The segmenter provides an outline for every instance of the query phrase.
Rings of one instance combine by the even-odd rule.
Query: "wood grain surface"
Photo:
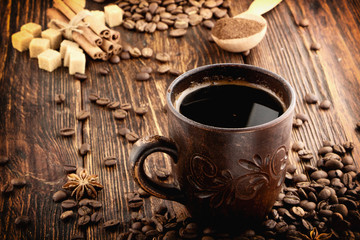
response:
[[[81,82],[68,74],[68,69],[63,67],[51,73],[39,69],[37,59],[30,59],[28,52],[18,52],[11,46],[11,35],[20,30],[21,25],[31,21],[46,27],[47,22],[45,10],[53,5],[51,1],[31,0],[1,0],[0,5],[0,111],[0,154],[10,157],[9,163],[0,167],[0,186],[4,185],[13,178],[23,176],[27,178],[27,186],[16,188],[10,196],[0,195],[0,239],[68,239],[75,234],[83,234],[86,239],[113,239],[123,230],[129,228],[130,214],[126,196],[139,188],[132,179],[128,158],[132,144],[119,135],[119,128],[126,127],[142,136],[157,134],[167,136],[167,117],[164,111],[166,89],[175,77],[169,74],[152,73],[150,81],[135,81],[135,75],[142,66],[150,66],[156,69],[159,64],[154,58],[124,60],[117,64],[87,59],[86,73],[89,79]],[[191,27],[183,38],[168,38],[168,31],[151,34],[138,33],[117,27],[121,34],[122,42],[138,48],[151,47],[155,53],[164,52],[171,54],[170,66],[182,72],[204,65],[223,62],[244,63],[262,67],[283,76],[295,89],[297,96],[296,112],[309,115],[310,121],[292,132],[292,140],[305,142],[306,148],[316,154],[324,139],[339,143],[354,141],[355,147],[352,155],[358,167],[360,163],[360,133],[354,129],[360,118],[360,4],[358,0],[335,1],[316,0],[312,1],[302,0],[296,1],[284,0],[279,6],[264,15],[268,22],[268,31],[263,41],[246,57],[240,54],[226,52],[208,40],[209,30],[201,26]],[[74,164],[98,175],[104,187],[98,198],[103,204],[104,221],[119,218],[122,226],[117,231],[107,232],[100,225],[92,225],[84,230],[76,228],[75,220],[64,222],[58,219],[62,211],[60,205],[52,200],[53,193],[60,189],[67,178],[63,168],[63,164]],[[146,103],[150,110],[145,116],[138,116],[131,110],[125,120],[114,120],[113,111],[95,104],[87,98],[92,92],[122,103],[131,103],[133,107]],[[321,110],[318,105],[308,105],[302,100],[307,93],[313,93],[321,100],[328,99],[333,104],[329,110]],[[229,6],[233,15],[246,10],[252,0],[241,1],[231,0]],[[154,209],[162,200],[151,197],[145,201],[144,215],[150,217]],[[28,215],[32,221],[27,228],[16,227],[13,220],[20,215]],[[160,156],[149,160],[149,171],[158,166],[169,167],[169,162]],[[186,210],[178,203],[165,202],[180,217],[188,216]],[[77,131],[73,137],[66,138],[59,136],[59,130],[64,127],[73,127]],[[81,110],[91,111],[90,119],[79,123],[75,114]],[[110,168],[104,166],[103,158],[116,155],[117,166]],[[92,150],[85,156],[81,156],[78,151],[82,143],[89,143]],[[303,164],[299,162],[296,154],[290,153],[290,161],[298,166],[297,172],[303,172]],[[305,17],[310,20],[310,26],[306,28],[297,27],[297,21]],[[67,100],[62,104],[55,104],[54,97],[60,93],[65,94]],[[88,1],[87,9],[102,9],[103,5]],[[311,43],[316,41],[322,45],[319,51],[310,50]],[[102,76],[99,72],[100,67],[109,67],[110,75]],[[310,164],[315,164],[315,157]]]

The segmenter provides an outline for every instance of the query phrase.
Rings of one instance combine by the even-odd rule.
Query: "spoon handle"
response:
[[[258,15],[262,15],[267,12],[269,11],[279,4],[282,0],[254,0],[251,4],[246,12],[247,13]]]

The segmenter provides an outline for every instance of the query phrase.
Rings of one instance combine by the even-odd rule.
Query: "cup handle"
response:
[[[166,137],[156,135],[148,137],[139,139],[132,147],[129,159],[131,164],[133,177],[140,187],[150,194],[159,198],[176,201],[184,204],[184,196],[180,189],[170,184],[159,183],[155,182],[149,178],[146,174],[144,170],[144,164],[145,160],[151,153],[158,152],[162,152],[168,154],[172,159],[174,163],[177,163],[177,157],[178,155],[176,146],[174,142]]]

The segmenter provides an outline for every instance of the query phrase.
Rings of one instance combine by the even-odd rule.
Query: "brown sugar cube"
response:
[[[111,4],[104,7],[105,16],[105,20],[109,27],[113,27],[118,26],[122,23],[123,19],[123,16],[124,12],[119,6],[114,4]]]
[[[50,48],[53,49],[59,49],[61,41],[62,41],[62,36],[61,32],[54,29],[46,29],[41,33],[41,37],[50,40]]]
[[[47,49],[38,55],[38,60],[39,68],[51,72],[57,68],[61,66],[61,55],[58,51],[51,49]]]
[[[29,49],[29,45],[32,39],[33,39],[33,35],[25,31],[21,31],[16,33],[15,33],[11,36],[12,40],[12,44],[14,48],[21,52]]]
[[[42,27],[38,24],[31,22],[30,21],[29,23],[22,25],[20,29],[22,31],[26,31],[33,35],[33,37],[40,37],[42,29]]]
[[[72,75],[76,73],[80,73],[84,74],[85,72],[86,58],[84,53],[77,51],[72,51],[69,58],[69,74]]]
[[[69,67],[69,63],[70,55],[73,51],[77,51],[82,52],[84,51],[80,48],[79,47],[75,47],[70,45],[68,46],[67,46],[64,58],[64,65],[65,67]]]
[[[60,50],[61,58],[64,58],[65,57],[66,49],[68,46],[79,47],[79,45],[75,42],[68,40],[67,41],[66,39],[62,41],[60,45]]]
[[[44,51],[50,48],[50,40],[41,38],[35,38],[31,40],[29,47],[30,54],[30,58],[37,58],[38,55]]]

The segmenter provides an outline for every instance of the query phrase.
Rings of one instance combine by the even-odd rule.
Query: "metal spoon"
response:
[[[233,17],[234,18],[242,18],[257,21],[265,26],[258,32],[250,36],[242,38],[228,39],[220,39],[211,34],[213,38],[217,45],[227,51],[232,52],[244,52],[254,47],[264,38],[267,28],[267,21],[261,15],[269,11],[281,2],[283,0],[254,0],[249,7],[247,11],[244,12]]]

